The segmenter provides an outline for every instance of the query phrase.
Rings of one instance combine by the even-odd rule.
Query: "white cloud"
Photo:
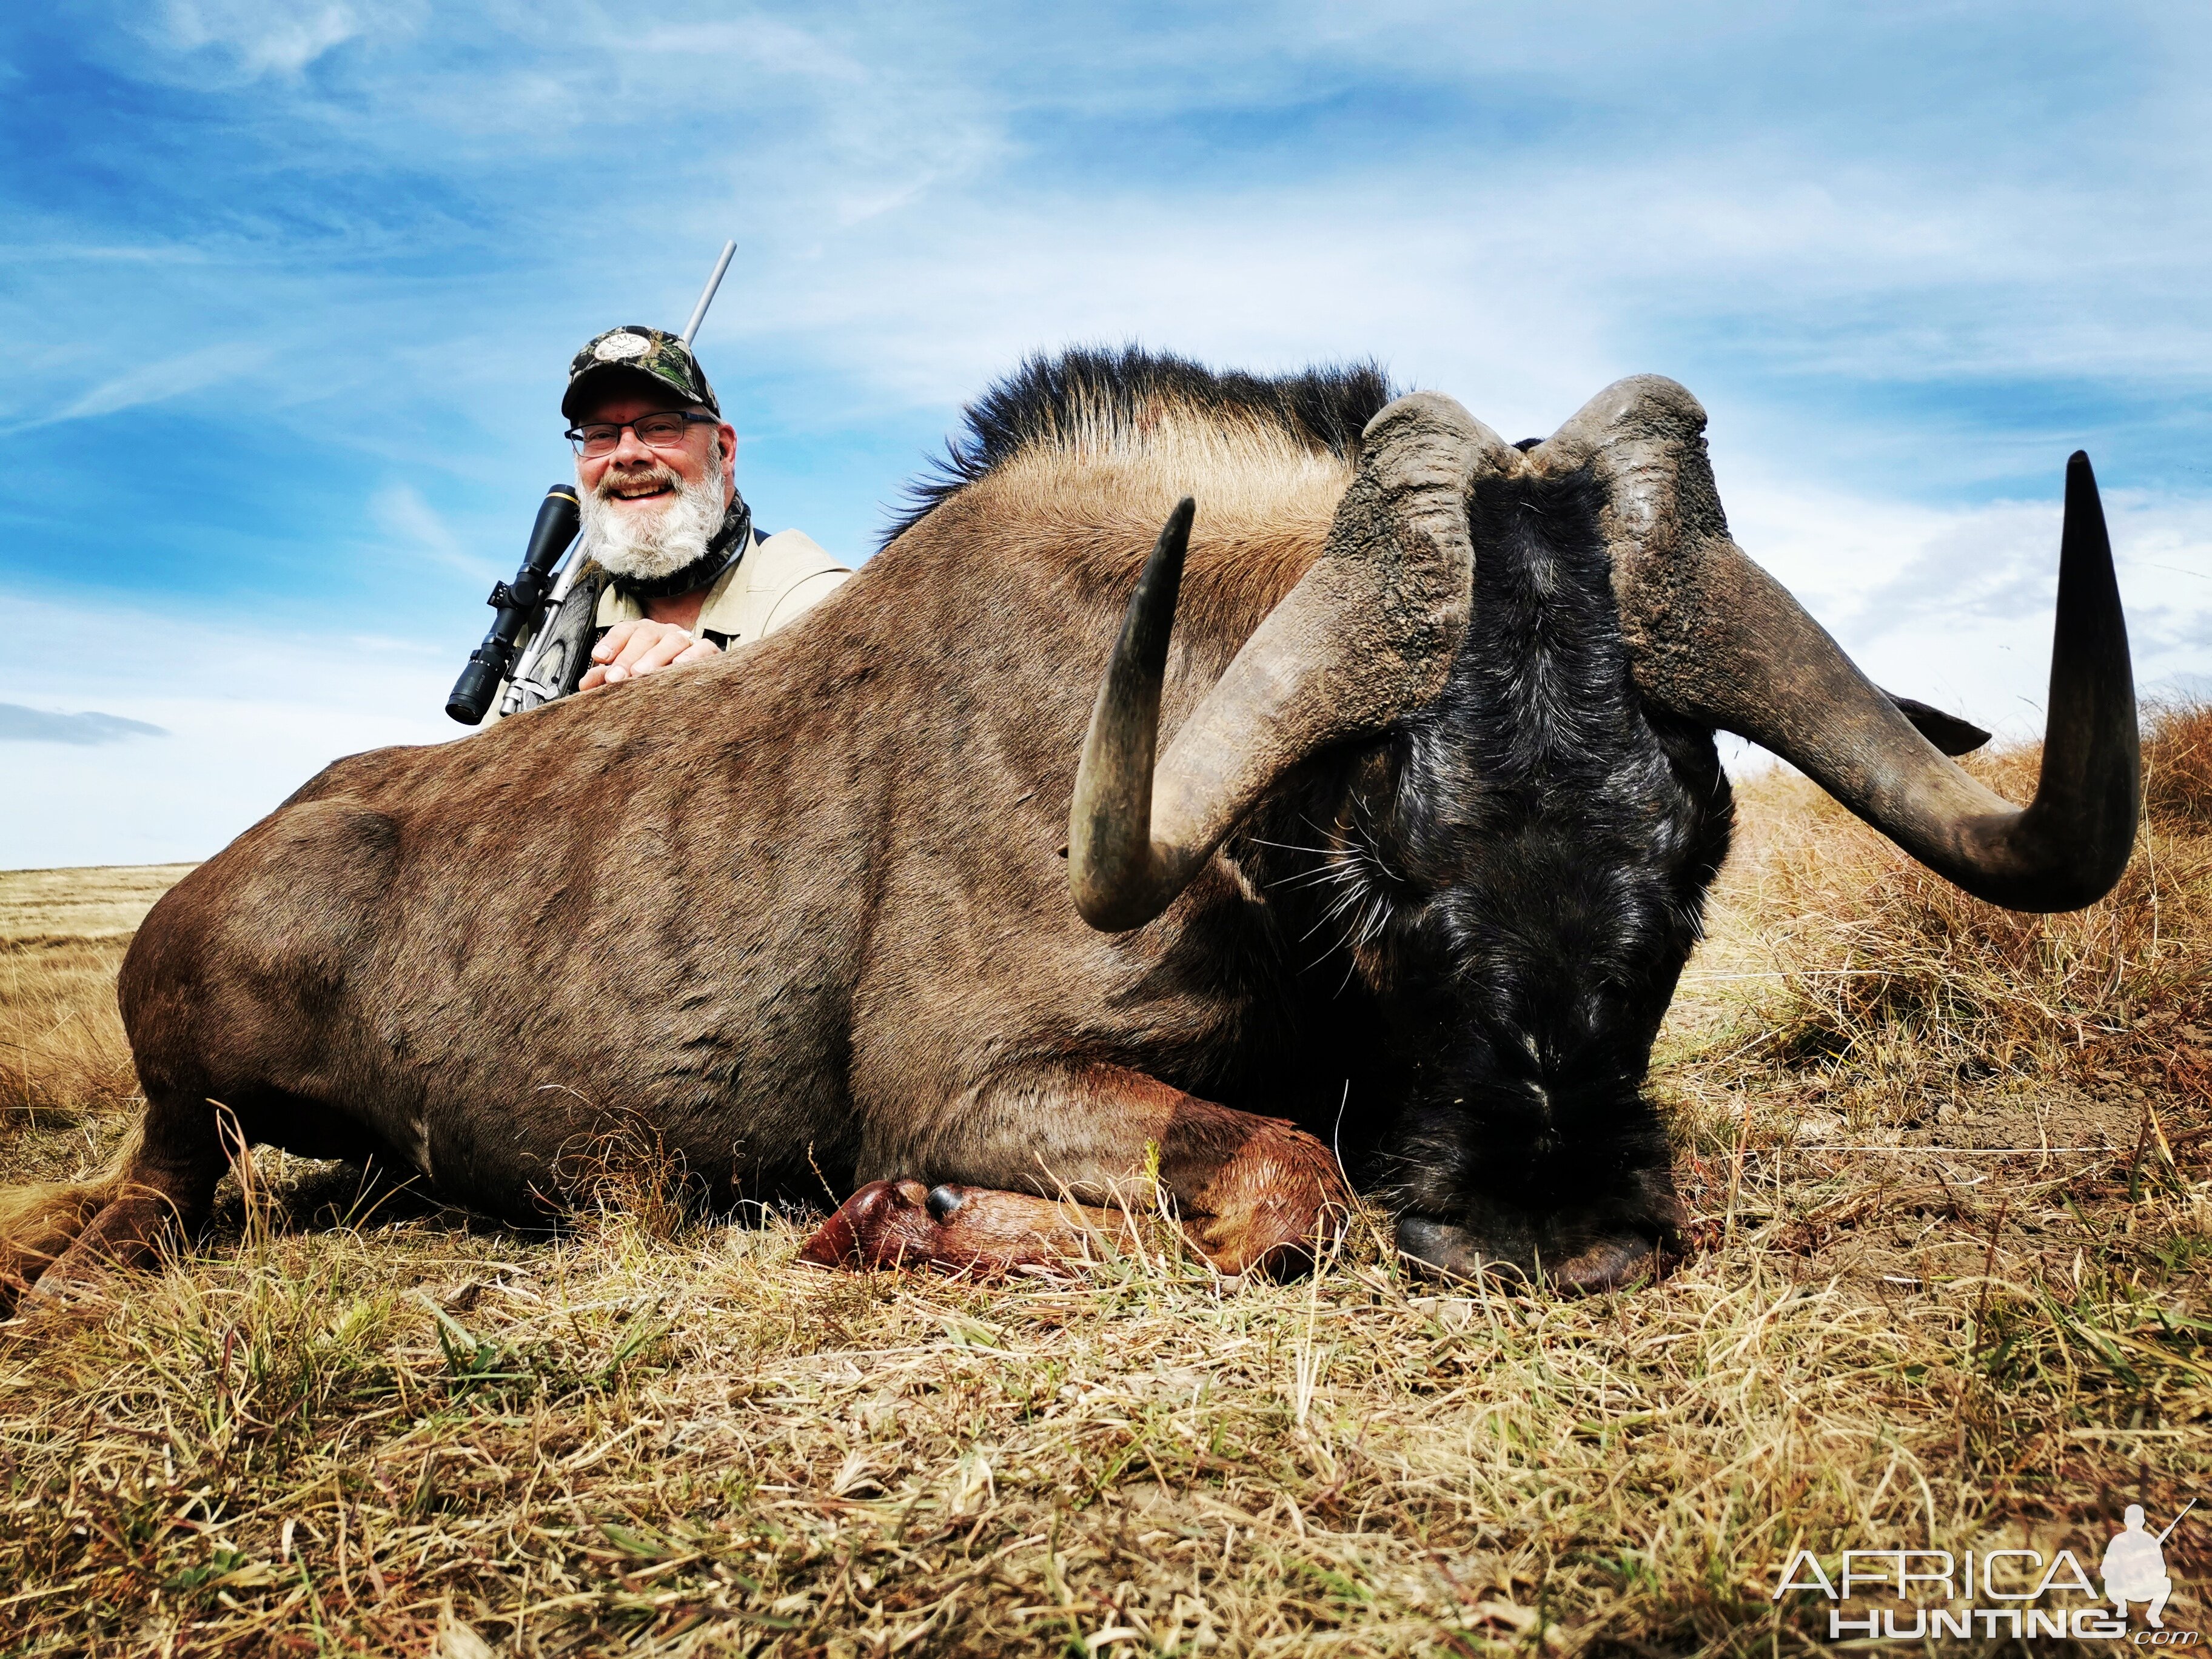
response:
[[[402,641],[333,633],[322,638],[101,605],[65,605],[11,594],[4,601],[16,643],[0,669],[0,700],[47,713],[88,708],[161,728],[166,735],[104,749],[46,742],[0,742],[15,809],[0,821],[0,868],[192,860],[214,853],[335,757],[386,744],[445,741],[464,732],[441,713],[458,664]],[[86,653],[87,640],[127,642],[125,649]]]
[[[15,430],[109,415],[183,396],[228,379],[250,375],[267,362],[271,354],[264,346],[234,342],[207,346],[131,368],[86,390],[53,411],[16,424]]]
[[[249,81],[266,76],[294,76],[335,48],[367,33],[410,29],[420,9],[411,4],[374,4],[366,0],[164,0],[149,33],[155,45],[182,54],[216,56],[228,60],[236,78]]]
[[[1592,27],[1431,5],[1380,7],[1353,19],[1291,4],[1139,28],[1010,10],[833,9],[793,15],[676,4],[651,14],[574,0],[531,9],[498,3],[447,21],[433,49],[349,61],[343,87],[263,86],[237,118],[264,123],[303,179],[371,168],[410,179],[408,211],[459,216],[409,227],[395,246],[499,235],[527,254],[498,289],[467,284],[408,321],[353,314],[358,294],[325,295],[330,320],[289,331],[283,384],[405,386],[429,364],[495,364],[504,343],[570,329],[577,295],[678,321],[710,251],[734,230],[746,248],[706,341],[807,381],[848,376],[872,407],[957,402],[1026,351],[1072,340],[1127,338],[1262,365],[1376,353],[1481,409],[1524,404],[1531,431],[1610,379],[1717,334],[1735,367],[1897,385],[1961,375],[2124,375],[2160,385],[2212,373],[2212,340],[2194,296],[2208,248],[2202,180],[2149,140],[2196,94],[2154,88],[2075,148],[2140,165],[2121,177],[2084,161],[1975,170],[1973,144],[1911,147],[1912,123],[1846,131],[1853,100],[1887,103],[1887,88],[1852,84],[1784,123],[1765,119],[1730,66],[1802,76],[1802,49],[1828,35],[1841,71],[1867,65],[1869,42],[1910,22],[1750,21],[1697,5],[1659,25],[1629,7],[1586,9]],[[1489,164],[1470,135],[1340,158],[1296,141],[1305,104],[1378,80],[1477,108],[1515,95],[1557,100],[1558,135]],[[191,1],[172,29],[178,41],[318,40],[343,28],[395,39],[416,26],[408,8]],[[1255,122],[1255,152],[1297,166],[1176,165],[1173,153],[1083,154],[1081,121],[1233,117]],[[674,119],[684,136],[640,186],[588,187],[611,156],[652,153]],[[1713,106],[1687,119],[1662,83],[1668,72]],[[373,249],[392,232],[356,211],[344,233]],[[250,283],[286,282],[251,258]],[[1941,105],[1913,116],[1941,132]],[[286,294],[262,311],[297,316]]]
[[[2048,5],[1756,11],[1695,0],[1673,9],[1273,4],[1147,18],[1012,7],[777,9],[492,0],[430,18],[417,0],[166,0],[124,73],[217,96],[176,118],[191,144],[172,181],[176,211],[160,225],[24,204],[0,325],[23,344],[0,407],[88,418],[221,388],[208,407],[289,408],[344,481],[313,498],[344,521],[257,524],[270,546],[350,546],[357,504],[422,587],[504,572],[558,448],[549,407],[567,350],[612,320],[680,320],[724,234],[744,245],[702,342],[723,394],[778,434],[750,465],[791,456],[789,479],[862,502],[895,493],[884,453],[904,442],[1033,349],[1124,338],[1261,370],[1372,355],[1404,380],[1449,391],[1509,438],[1546,433],[1620,374],[1674,373],[1708,401],[1723,491],[1741,536],[1886,684],[2014,732],[2040,718],[2063,454],[2105,423],[2185,422],[2212,376],[2212,335],[2198,297],[2212,240],[2203,169],[2204,30],[2139,6],[2118,27]],[[132,703],[65,658],[0,665],[0,695],[46,708],[110,708],[176,728],[149,822],[204,840],[297,783],[333,745],[441,727],[452,652],[339,639],[307,653],[272,630],[131,680]],[[2108,498],[2142,680],[2206,667],[2212,512],[2190,483]],[[50,772],[70,830],[89,835],[111,780]],[[414,591],[390,625],[454,640],[485,614],[431,613]],[[285,604],[357,605],[328,556],[283,567],[331,586]],[[2022,484],[2048,450],[2049,495]]]
[[[413,485],[394,480],[377,489],[370,501],[371,520],[387,538],[383,551],[424,558],[471,578],[489,580],[494,564],[456,532]]]
[[[2039,737],[2047,686],[2062,514],[2057,470],[2050,500],[1942,510],[1820,489],[1797,479],[1732,482],[1724,465],[1719,478],[1735,540],[1799,598],[1876,684],[1938,705],[2008,737]],[[2212,662],[2212,500],[2156,498],[2133,492],[2106,492],[2104,500],[2138,686],[2203,672]]]

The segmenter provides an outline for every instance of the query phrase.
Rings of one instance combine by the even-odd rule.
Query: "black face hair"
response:
[[[1588,475],[1487,483],[1474,506],[1474,597],[1468,632],[1443,695],[1359,754],[1312,768],[1237,847],[1302,947],[1310,1030],[1346,1018],[1380,1024],[1389,1075],[1370,1079],[1338,1141],[1394,1209],[1479,1237],[1487,1256],[1528,1267],[1569,1259],[1595,1241],[1632,1235],[1662,1241],[1671,1230],[1670,1149],[1644,1086],[1652,1042],[1699,928],[1705,895],[1728,848],[1733,803],[1710,732],[1647,706],[1634,687],[1599,528],[1601,493]]]

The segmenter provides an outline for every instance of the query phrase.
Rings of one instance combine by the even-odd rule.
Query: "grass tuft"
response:
[[[2204,1025],[2212,956],[2212,708],[2191,706],[2153,710],[2145,733],[2146,811],[2135,857],[2111,896],[2083,911],[2045,916],[2006,911],[1971,898],[1912,860],[1803,780],[1778,769],[1754,779],[1741,791],[1747,832],[1733,866],[1717,927],[1745,959],[1739,969],[1772,981],[1757,1011],[1767,1030],[1755,1056],[1817,1078],[1873,1079],[1885,1091],[1934,1091],[1996,1078],[2069,1078],[2106,1093],[2136,1086],[2137,1074],[2164,1068],[2171,1086],[2201,1091],[2212,1078]],[[2016,800],[2033,796],[2040,750],[2027,745],[1968,759],[1968,770]]]

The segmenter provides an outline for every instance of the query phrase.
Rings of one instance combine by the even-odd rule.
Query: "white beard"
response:
[[[611,470],[598,490],[579,489],[586,553],[611,574],[633,580],[649,581],[662,578],[701,558],[726,514],[721,459],[718,447],[711,455],[707,473],[696,484],[688,484],[662,464],[643,477],[634,471],[618,479]],[[658,478],[675,486],[676,492],[653,513],[615,505],[607,494],[613,486]]]

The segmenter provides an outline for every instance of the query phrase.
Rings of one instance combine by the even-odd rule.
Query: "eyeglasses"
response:
[[[714,416],[693,413],[672,411],[651,414],[627,422],[582,424],[565,433],[579,457],[592,458],[611,453],[620,445],[622,431],[629,428],[645,446],[659,450],[677,450],[682,448],[689,424],[719,424]]]

